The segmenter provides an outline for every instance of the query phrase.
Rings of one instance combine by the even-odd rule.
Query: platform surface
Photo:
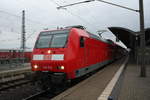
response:
[[[30,67],[30,63],[24,63],[24,65],[20,65],[22,64],[18,65],[15,66],[15,65],[10,66],[12,65],[8,65],[0,66],[0,74],[9,72],[10,73],[11,72],[23,70],[32,68]]]
[[[0,65],[0,73],[4,72],[2,71],[7,71],[20,69],[28,67],[30,67],[30,63],[26,63],[22,64],[15,64],[11,65],[11,64],[4,65]]]
[[[144,77],[140,77],[140,66],[135,63],[129,63],[125,71],[123,80],[120,92],[118,99],[119,100],[150,100],[150,65],[147,65],[146,68],[147,75],[144,79]]]
[[[112,64],[111,64],[97,72],[97,73],[93,75],[87,79],[83,81],[75,86],[69,89],[57,96],[50,100],[97,100],[98,98],[105,88],[110,81],[118,70],[122,64],[124,60],[125,59],[122,59],[118,61]]]

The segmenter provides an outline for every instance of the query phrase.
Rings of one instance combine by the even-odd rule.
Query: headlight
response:
[[[61,66],[60,69],[64,70],[64,66]]]
[[[36,65],[34,65],[33,68],[36,69],[39,67]]]
[[[58,66],[57,68],[61,70],[64,70],[66,68],[63,66]]]
[[[48,50],[47,53],[50,54],[51,52],[51,50]]]

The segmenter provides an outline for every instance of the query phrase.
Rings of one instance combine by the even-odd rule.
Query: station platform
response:
[[[140,66],[135,63],[129,58],[128,62],[127,63],[123,60],[117,61],[117,62],[107,66],[107,67],[101,70],[92,76],[80,83],[57,96],[50,100],[150,100],[150,65],[147,65],[146,68],[146,77],[140,77]],[[123,69],[122,65],[124,64],[126,63],[126,66],[125,65]],[[121,73],[118,73],[121,68],[122,67],[122,71],[119,72]]]
[[[150,65],[147,65],[146,68],[146,73],[147,73],[146,77],[140,77],[140,66],[135,63],[131,62],[130,61],[124,73],[124,74],[123,78],[124,77],[122,81],[121,88],[119,92],[118,98],[115,100],[150,100]]]
[[[116,62],[109,65],[108,65],[102,69],[98,71],[98,72],[87,79],[83,81],[71,88],[65,91],[59,95],[51,99],[52,100],[108,100],[108,99],[111,94],[116,83],[128,60],[128,57],[126,57],[122,59],[117,61]]]
[[[31,69],[30,64],[29,63],[25,63],[24,65],[17,67],[9,68],[11,67],[3,66],[4,67],[8,67],[6,68],[1,69],[0,67],[0,83],[4,83],[10,81],[12,81],[22,78],[26,77],[24,76],[32,72]]]
[[[26,63],[22,64],[8,64],[0,65],[0,73],[3,71],[15,70],[18,69],[25,68],[30,66],[30,63]]]
[[[0,66],[0,79],[4,78],[2,77],[12,76],[18,74],[29,72],[31,72],[31,70],[30,63],[24,63],[24,64],[12,67],[8,66]]]

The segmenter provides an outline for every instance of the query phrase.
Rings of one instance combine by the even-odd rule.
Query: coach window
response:
[[[80,37],[80,47],[84,47],[84,37]]]

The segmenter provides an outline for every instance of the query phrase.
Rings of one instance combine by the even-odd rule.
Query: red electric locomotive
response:
[[[68,27],[64,29],[55,30],[51,31],[42,31],[39,35],[34,48],[32,58],[31,64],[32,66],[32,71],[36,71],[36,77],[43,83],[47,81],[48,80],[53,83],[60,83],[64,81],[65,80],[69,80],[77,78],[82,76],[88,73],[101,67],[102,66],[107,64],[114,60],[114,53],[113,53],[116,46],[112,41],[108,41],[88,32],[81,26],[76,26],[72,27]],[[45,79],[44,75],[45,76],[47,77]],[[41,77],[43,78],[38,78]]]

